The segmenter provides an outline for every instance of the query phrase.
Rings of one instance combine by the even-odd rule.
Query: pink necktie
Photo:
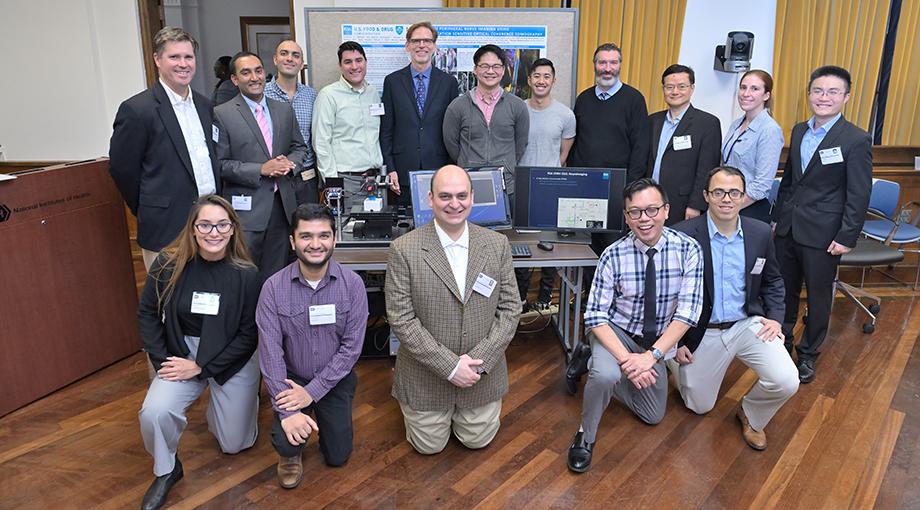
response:
[[[273,150],[272,141],[272,135],[268,125],[268,122],[264,114],[261,104],[256,104],[256,120],[265,141],[270,158]],[[276,181],[273,186],[273,192],[278,191],[278,185]]]
[[[256,107],[256,120],[264,139],[270,158],[273,150],[272,139],[272,135],[268,125],[268,122],[263,112],[262,106],[259,103]]]

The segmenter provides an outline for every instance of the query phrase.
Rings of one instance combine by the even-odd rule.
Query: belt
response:
[[[728,321],[730,322],[710,323],[707,325],[707,329],[712,329],[725,330],[729,329],[739,321]]]

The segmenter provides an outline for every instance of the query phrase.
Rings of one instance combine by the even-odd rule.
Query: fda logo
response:
[[[0,204],[0,222],[4,222],[6,221],[10,218],[11,214],[11,210],[4,204]]]

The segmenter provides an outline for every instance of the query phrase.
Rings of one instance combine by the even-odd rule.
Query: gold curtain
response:
[[[648,103],[649,113],[666,108],[661,89],[661,74],[666,67],[677,62],[679,55],[686,0],[573,0],[572,7],[580,9],[577,88],[580,91],[594,84],[593,52],[598,45],[610,41],[622,49],[621,80],[642,92]]]
[[[882,139],[883,145],[905,145],[916,146],[920,145],[920,81],[917,80],[916,73],[920,66],[920,37],[917,32],[920,28],[920,1],[907,1],[902,3],[893,59]]]
[[[451,8],[560,8],[563,3],[559,0],[447,0],[444,7]]]
[[[773,64],[774,90],[774,118],[782,126],[787,142],[794,124],[812,116],[805,93],[810,73],[821,65],[835,65],[845,68],[850,72],[853,82],[850,99],[844,110],[847,119],[867,131],[871,117],[890,5],[890,0],[777,0],[776,26]]]

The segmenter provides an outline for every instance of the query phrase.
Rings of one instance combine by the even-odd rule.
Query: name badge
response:
[[[244,195],[233,195],[232,198],[232,206],[234,210],[241,211],[251,211],[252,205],[252,197]]]
[[[382,102],[378,103],[374,103],[369,106],[370,115],[375,116],[381,116],[385,114],[384,104]]]
[[[692,148],[691,135],[686,135],[684,136],[677,136],[673,137],[672,142],[673,148],[675,151],[691,149]]]
[[[477,277],[473,287],[474,291],[486,297],[490,297],[496,286],[497,281],[481,272]]]
[[[751,272],[752,275],[758,275],[762,273],[766,260],[765,258],[757,257]]]
[[[195,291],[192,296],[191,307],[191,313],[207,315],[217,315],[219,310],[220,294],[218,293],[201,292]]]
[[[840,147],[836,147],[820,150],[819,153],[821,160],[822,164],[825,165],[836,163],[841,163],[844,161]]]
[[[335,304],[328,304],[326,305],[317,305],[309,307],[309,319],[311,325],[317,325],[334,324],[336,320]]]
[[[219,136],[219,129],[216,125],[212,125],[212,139],[215,143],[218,142]]]

